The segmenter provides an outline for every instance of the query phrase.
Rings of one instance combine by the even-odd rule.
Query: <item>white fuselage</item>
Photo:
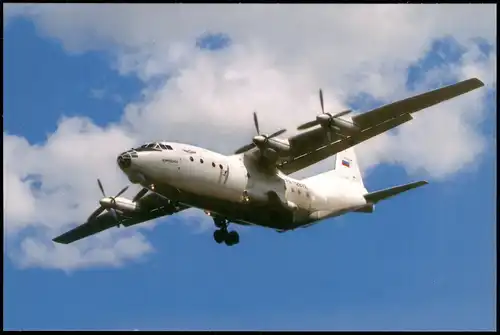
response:
[[[243,154],[227,156],[201,148],[185,144],[161,142],[169,145],[173,150],[158,150],[140,151],[132,158],[130,166],[122,169],[133,183],[137,183],[171,200],[204,210],[237,223],[261,225],[278,229],[292,229],[328,217],[334,216],[358,209],[366,205],[363,195],[366,191],[363,186],[338,176],[332,171],[303,180],[297,180],[280,173],[269,173],[255,166],[255,160],[249,159]]]

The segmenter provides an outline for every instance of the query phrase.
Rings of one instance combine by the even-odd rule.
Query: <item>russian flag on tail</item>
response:
[[[350,165],[350,162],[347,160],[346,159],[342,159],[342,165],[348,167],[349,169]]]

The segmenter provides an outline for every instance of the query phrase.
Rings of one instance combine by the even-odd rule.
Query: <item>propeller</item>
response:
[[[136,202],[144,196],[149,190],[146,188],[142,188],[144,189],[140,189],[142,190],[138,192],[136,196],[134,196],[133,200],[131,201]]]
[[[319,92],[320,101],[322,113],[317,116],[316,119],[305,123],[301,125],[296,129],[301,130],[302,130],[310,128],[319,124],[323,124],[328,122],[332,119],[337,118],[350,113],[352,111],[350,110],[346,110],[333,115],[329,113],[325,113],[324,108],[324,103],[322,89],[320,89]]]
[[[92,213],[87,220],[87,222],[89,222],[94,219],[105,210],[107,209],[118,223],[118,227],[120,223],[115,209],[111,207],[112,208],[107,208],[103,206],[102,198],[100,202],[101,206]],[[116,198],[123,194],[129,187],[129,186],[124,187],[124,188],[113,197],[107,197],[104,191],[104,189],[100,180],[101,179],[97,179],[98,186],[102,193],[104,198],[109,198],[110,202],[112,205],[116,204]]]
[[[256,129],[257,135],[253,137],[252,143],[246,145],[238,149],[234,154],[238,154],[249,150],[255,147],[257,147],[261,148],[265,146],[271,138],[278,136],[286,132],[286,129],[282,129],[275,132],[270,135],[262,134],[260,133],[260,129],[258,119],[256,112],[253,112],[253,117],[255,129]]]

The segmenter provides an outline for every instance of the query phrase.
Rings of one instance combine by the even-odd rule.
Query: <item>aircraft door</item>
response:
[[[222,184],[226,184],[228,180],[229,176],[229,166],[225,163],[219,163],[219,183]]]
[[[191,155],[187,156],[187,155],[180,158],[180,171],[181,179],[190,183],[191,183],[193,179],[196,179],[196,174],[197,172],[196,165],[195,165],[198,159],[198,157]]]
[[[313,192],[307,191],[306,195],[307,199],[307,208],[310,212],[313,208],[313,204],[315,200],[315,196],[314,196]]]

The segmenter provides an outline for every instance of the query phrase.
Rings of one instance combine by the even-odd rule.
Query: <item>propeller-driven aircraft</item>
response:
[[[321,114],[314,120],[297,127],[301,132],[287,138],[278,138],[286,131],[283,129],[267,135],[260,132],[257,116],[254,112],[254,123],[257,134],[251,143],[240,148],[232,155],[225,155],[191,145],[172,142],[152,142],[119,154],[117,160],[118,166],[133,184],[138,184],[143,187],[132,200],[120,196],[129,188],[124,188],[114,197],[107,196],[99,179],[98,185],[103,195],[99,208],[92,213],[85,223],[57,237],[52,241],[68,244],[113,227],[127,227],[192,208],[201,209],[213,218],[216,228],[213,237],[216,242],[231,246],[239,243],[239,233],[228,229],[229,224],[261,226],[284,232],[313,225],[327,218],[335,217],[349,212],[372,213],[377,203],[403,192],[425,185],[427,181],[420,181],[373,192],[369,192],[364,186],[353,147],[360,143],[409,121],[414,113],[484,86],[479,79],[473,78],[461,82],[398,101],[352,117],[346,116],[350,110],[332,114],[324,112],[323,94],[320,89]],[[289,175],[327,158],[336,154],[332,170],[308,178],[297,180]]]

